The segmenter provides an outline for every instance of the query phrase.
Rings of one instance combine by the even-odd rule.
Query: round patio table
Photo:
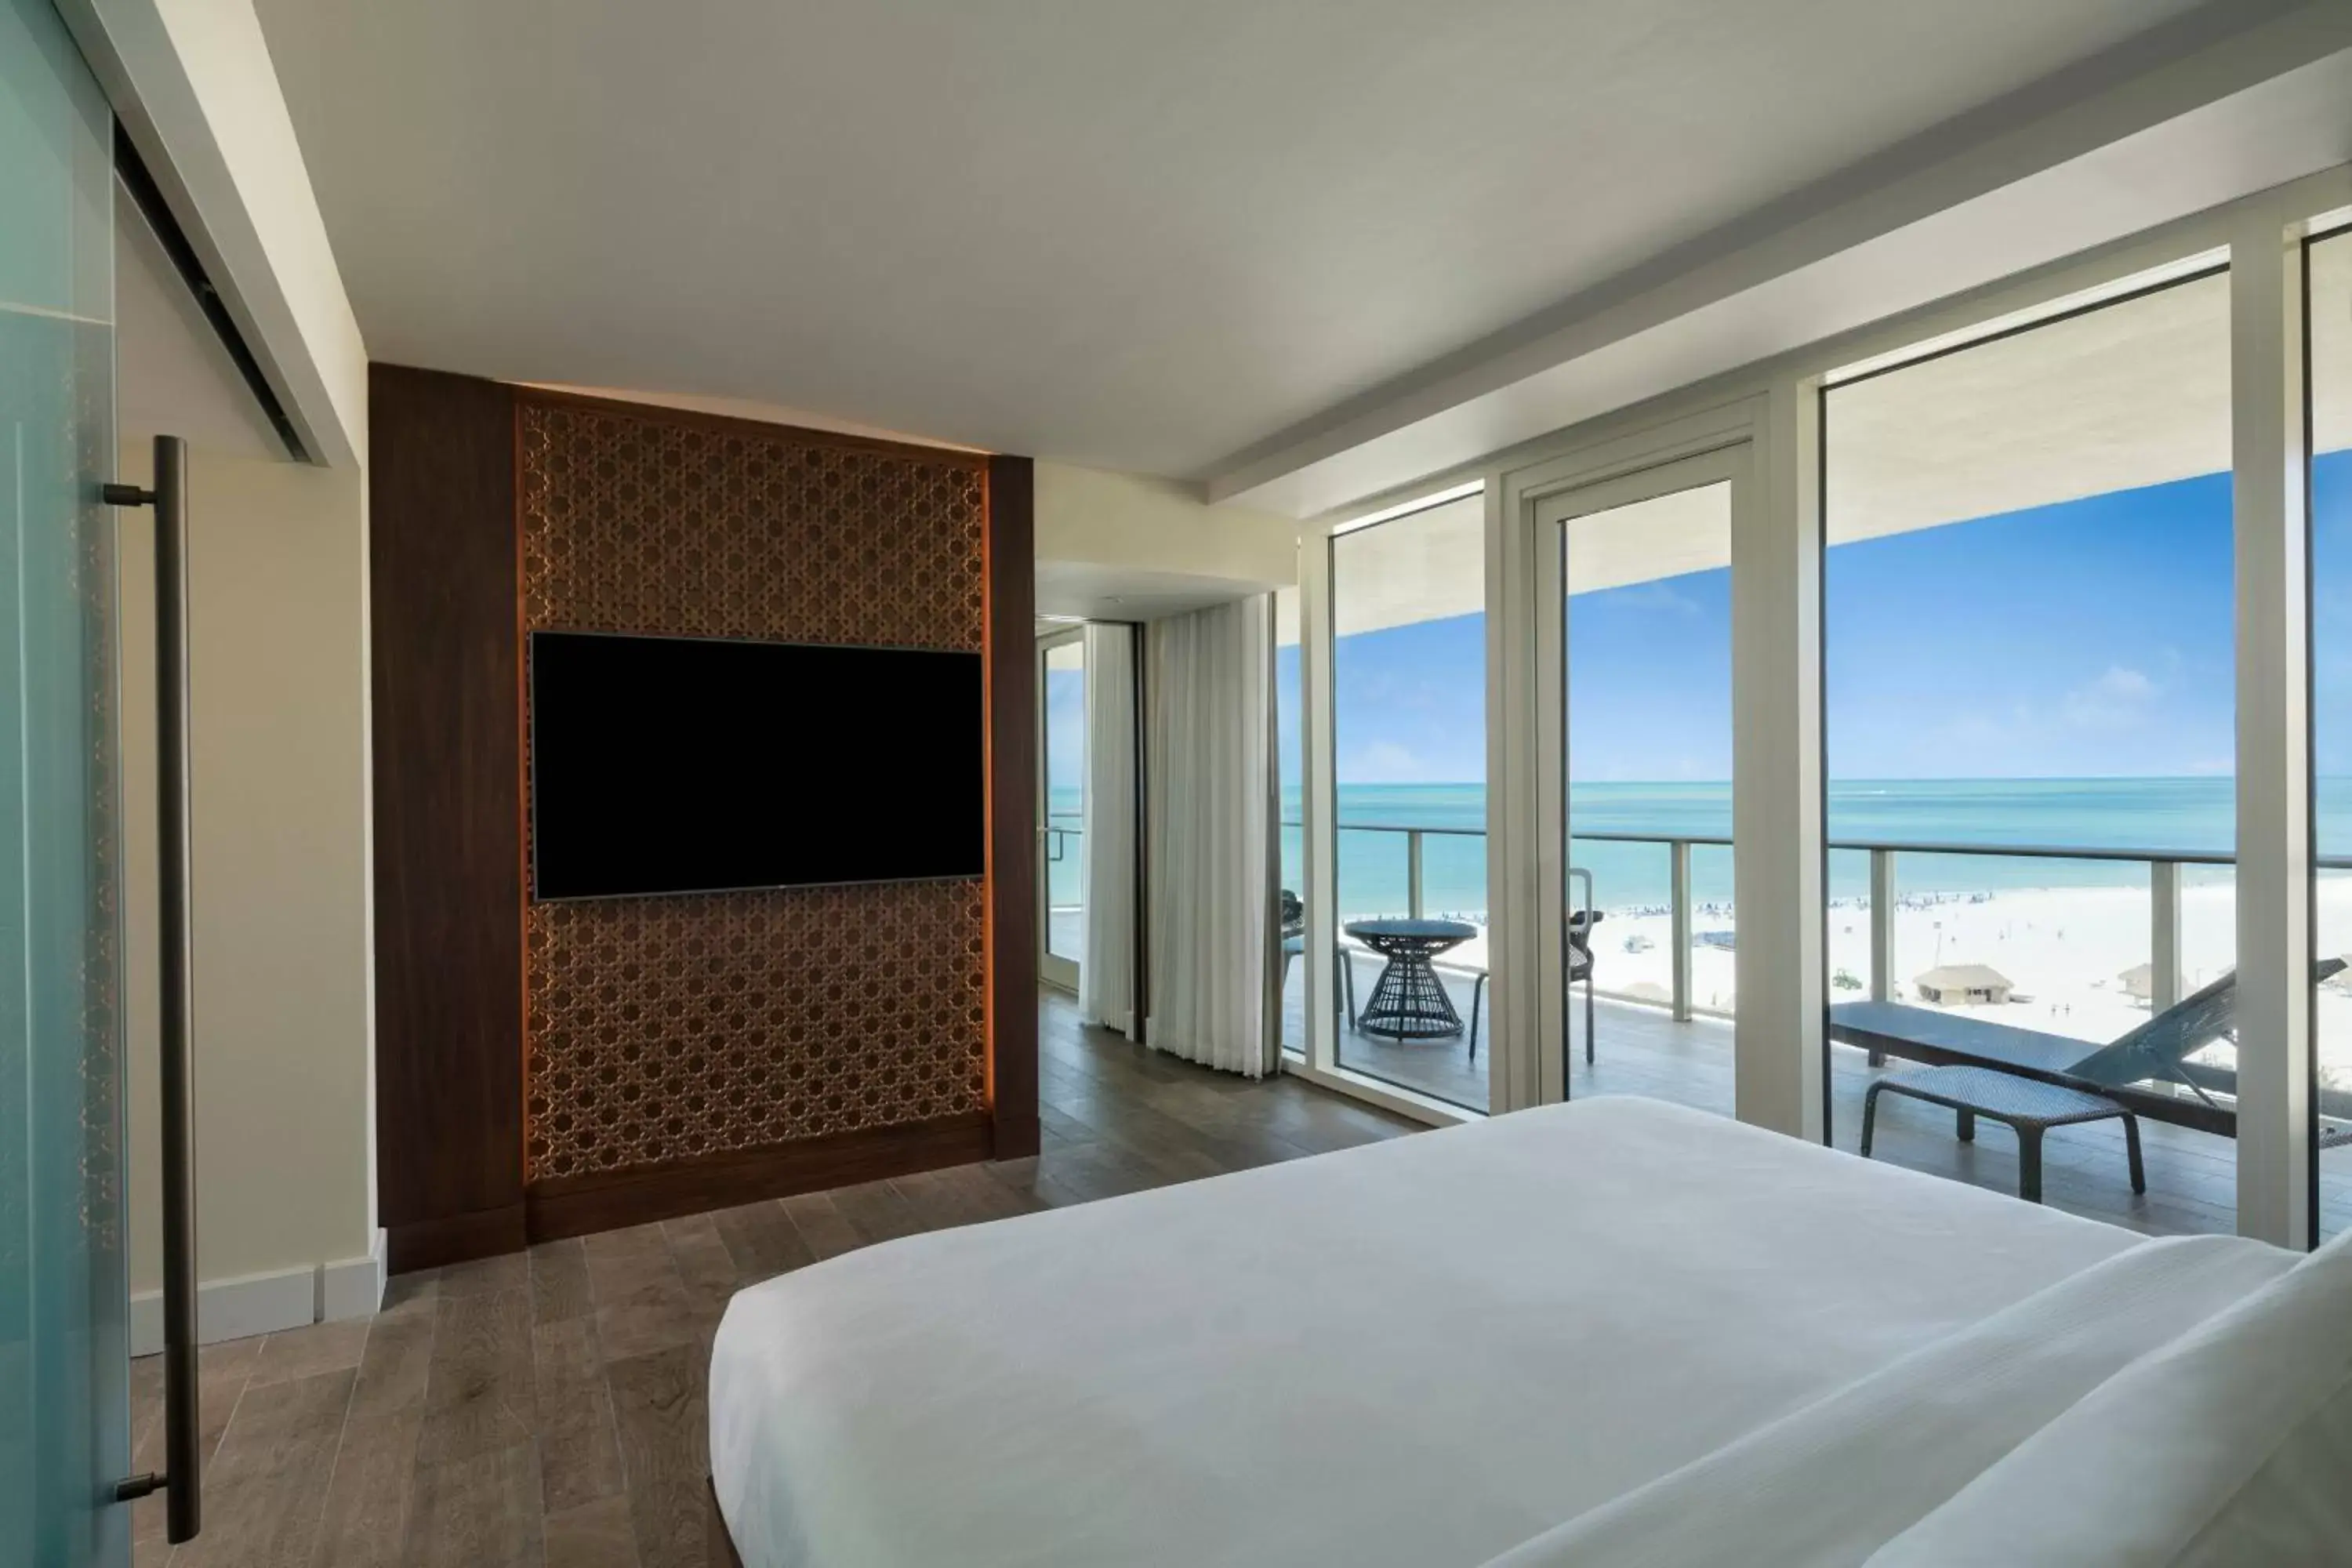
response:
[[[1465,922],[1421,919],[1380,919],[1348,923],[1342,930],[1387,960],[1371,994],[1356,1023],[1362,1033],[1384,1035],[1401,1040],[1446,1037],[1461,1035],[1464,1026],[1432,963],[1433,958],[1478,935],[1477,928]]]

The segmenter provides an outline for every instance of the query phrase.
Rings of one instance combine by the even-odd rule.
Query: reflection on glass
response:
[[[1045,865],[1047,901],[1047,954],[1076,965],[1082,957],[1085,936],[1084,805],[1086,762],[1086,673],[1083,641],[1072,640],[1049,646],[1045,657]]]
[[[1487,1106],[1485,658],[1483,498],[1473,494],[1332,539],[1334,858],[1341,981],[1334,1004],[1340,1066],[1482,1112]]]
[[[2234,662],[2227,276],[2212,273],[1831,388],[1824,395],[1824,695],[1829,788],[1832,1037],[1844,1010],[1888,1004],[1980,1025],[1970,1047],[2000,1062],[2068,1052],[2049,1036],[2096,1047],[2153,1024],[2155,1039],[2184,1040],[2178,1004],[2234,966]],[[2052,1134],[2046,1201],[2165,1229],[2234,1226],[2234,1142],[2159,1116],[2189,1089],[2143,1080],[2149,1194],[2131,1193],[2118,1122],[2095,1123]],[[2000,1128],[1962,1145],[1948,1111],[1882,1098],[1875,1155],[2009,1190],[2017,1179],[2016,1142]],[[1830,1046],[1833,1138],[1854,1147],[1867,1084],[1917,1064],[1869,1065],[1861,1050]],[[2214,1102],[2227,1105],[2235,1050],[2225,1037],[2184,1048]],[[1894,948],[1876,961],[1888,995],[1872,1003],[1873,942],[1890,931]],[[1873,888],[1893,895],[1874,921]]]

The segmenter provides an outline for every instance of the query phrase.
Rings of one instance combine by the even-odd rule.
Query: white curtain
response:
[[[1148,865],[1149,1044],[1176,1056],[1254,1078],[1279,1069],[1280,1052],[1266,1019],[1271,659],[1269,600],[1262,595],[1149,625]]]
[[[1078,1000],[1082,1019],[1135,1037],[1137,772],[1135,629],[1129,626],[1088,624],[1084,629],[1085,684],[1084,852],[1085,931],[1079,972]]]

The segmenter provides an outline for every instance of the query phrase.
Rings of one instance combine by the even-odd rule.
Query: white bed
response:
[[[1860,1563],[1916,1527],[1967,1531],[1968,1483],[2140,1358],[2281,1283],[2295,1255],[2235,1237],[2164,1244],[1980,1190],[1841,1154],[1654,1100],[1603,1099],[856,1252],[744,1290],[730,1305],[714,1344],[709,1400],[713,1488],[747,1568],[855,1568],[902,1564],[1337,1564],[1535,1568],[1712,1561]],[[2352,1289],[2334,1319],[2352,1336]],[[2012,1509],[1979,1523],[2006,1532]]]

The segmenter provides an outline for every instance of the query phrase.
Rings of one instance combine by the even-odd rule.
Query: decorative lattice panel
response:
[[[527,623],[534,629],[617,630],[824,643],[984,649],[983,469],[976,459],[808,444],[583,409],[526,404],[522,408],[523,578]]]
[[[986,1106],[985,907],[982,883],[966,880],[532,904],[526,919],[526,1177],[534,1181],[626,1169],[979,1110]],[[604,630],[887,646],[984,649],[984,468],[977,458],[875,449],[563,404],[523,403],[520,412],[523,608],[529,629]]]
[[[527,942],[530,1016],[527,1111],[529,1165],[534,1176],[563,1176],[780,1143],[792,1140],[956,1114],[981,1107],[985,1086],[982,894],[977,880],[547,904],[533,909]]]

